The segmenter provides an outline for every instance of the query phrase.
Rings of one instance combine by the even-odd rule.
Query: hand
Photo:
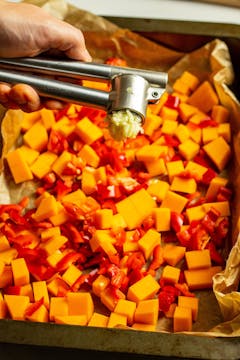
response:
[[[52,16],[39,7],[30,4],[16,3],[11,3],[0,0],[0,37],[1,41],[0,48],[0,58],[33,57],[42,53],[55,54],[61,54],[75,60],[86,61],[91,61],[91,57],[86,48],[84,38],[81,31],[67,23]],[[0,103],[7,108],[15,109],[19,108],[26,112],[31,112],[39,109],[44,106],[48,108],[54,109],[62,107],[62,103],[58,101],[40,98],[38,94],[32,87],[23,84],[19,84],[12,86],[10,84],[0,83]]]

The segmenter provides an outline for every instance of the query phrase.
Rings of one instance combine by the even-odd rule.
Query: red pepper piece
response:
[[[156,245],[153,251],[153,257],[151,262],[148,268],[148,272],[150,270],[155,270],[159,268],[164,262],[163,253],[163,247],[162,249],[161,245]]]
[[[127,63],[125,59],[116,57],[111,57],[109,58],[105,61],[105,65],[106,64],[113,66],[117,66],[126,67],[127,65]]]
[[[169,94],[165,103],[164,102],[164,106],[168,107],[172,109],[178,109],[179,107],[180,101],[179,97],[171,95],[172,94]]]
[[[189,291],[188,285],[185,283],[177,283],[173,286],[175,286],[175,288],[179,290],[182,295],[190,297],[195,297],[195,294]]]
[[[223,258],[219,252],[217,250],[215,245],[211,242],[209,243],[208,243],[206,248],[209,249],[210,253],[210,255],[212,262],[218,265],[224,265],[225,262]]]
[[[129,257],[127,261],[127,266],[129,269],[133,269],[133,270],[137,269],[141,269],[145,263],[146,262],[144,256],[142,252],[137,252],[139,251],[132,253]]]
[[[49,135],[49,139],[47,147],[48,151],[50,151],[58,155],[62,153],[63,151],[68,149],[69,146],[67,141],[64,135],[63,135],[57,131],[52,129]]]
[[[191,242],[191,235],[188,230],[185,230],[181,231],[176,234],[179,241],[182,246],[189,248],[189,246]]]
[[[160,291],[158,295],[159,305],[159,310],[165,312],[169,310],[171,304],[175,302],[176,297],[172,292],[164,291]]]
[[[230,201],[232,196],[232,190],[227,188],[228,187],[220,187],[218,192],[217,195],[217,201]]]
[[[67,254],[57,263],[56,267],[57,271],[63,271],[67,269],[71,264],[78,262],[78,261],[83,263],[85,260],[85,256],[80,253],[72,252],[71,252]]]
[[[171,135],[166,134],[162,135],[164,136],[165,142],[166,145],[175,148],[173,147],[178,147],[180,143],[180,141],[175,137]]]
[[[216,172],[213,169],[209,168],[208,169],[203,175],[202,178],[202,183],[206,185],[209,185],[212,179],[216,176]]]
[[[30,317],[33,313],[39,309],[42,304],[43,306],[44,301],[44,297],[43,297],[37,301],[33,303],[28,306],[25,312],[25,316],[26,318]]]
[[[184,219],[183,215],[173,211],[171,211],[171,216],[170,223],[171,227],[175,232],[179,232],[180,231],[184,221]]]
[[[21,291],[21,286],[18,286],[14,285],[12,286],[8,286],[8,287],[4,289],[4,294],[13,295],[20,295]]]

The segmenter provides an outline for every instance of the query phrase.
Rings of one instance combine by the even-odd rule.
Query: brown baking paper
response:
[[[229,172],[232,185],[235,192],[232,207],[232,236],[225,249],[227,260],[225,269],[213,278],[213,291],[200,291],[196,293],[200,300],[199,317],[193,327],[193,331],[186,334],[196,334],[204,336],[239,336],[240,330],[240,294],[237,290],[240,278],[240,238],[239,234],[240,188],[240,105],[235,95],[230,89],[234,79],[234,74],[229,53],[227,46],[222,40],[216,39],[188,54],[174,51],[145,38],[127,29],[122,29],[103,18],[76,8],[61,0],[34,0],[26,2],[40,6],[55,16],[70,23],[83,31],[87,47],[95,62],[102,62],[109,57],[114,56],[124,58],[131,67],[163,71],[167,71],[169,75],[169,82],[168,87],[171,91],[171,85],[185,69],[197,75],[201,80],[208,79],[214,84],[222,104],[230,110],[231,114],[233,157]],[[16,146],[19,140],[21,119],[23,114],[20,110],[12,110],[6,111],[0,107],[0,115],[2,119],[2,150],[0,186],[0,203],[17,202],[26,194],[30,195],[34,193],[34,182],[18,185],[14,184],[3,163],[3,159],[7,152]],[[170,332],[172,328],[171,319],[161,318],[158,324],[158,331],[165,332]]]

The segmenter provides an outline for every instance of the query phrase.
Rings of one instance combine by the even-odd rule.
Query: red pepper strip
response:
[[[55,270],[49,266],[47,266],[40,264],[35,264],[28,262],[27,264],[29,271],[34,278],[39,281],[43,280],[47,280],[51,278],[55,273]]]
[[[80,231],[72,224],[68,222],[67,225],[68,237],[72,239],[73,243],[76,244],[84,243],[84,240],[82,235]]]
[[[206,185],[209,185],[212,179],[216,177],[216,173],[213,169],[209,168],[208,169],[203,175],[202,178],[202,183]]]
[[[210,236],[207,232],[203,227],[199,226],[196,231],[192,234],[192,238],[191,241],[190,246],[192,250],[202,250],[205,248],[207,244],[210,240]]]
[[[180,143],[180,141],[175,137],[171,135],[166,134],[162,135],[164,136],[165,142],[166,145],[175,148],[173,147],[178,147]]]
[[[2,204],[4,205],[0,205],[0,215],[2,215],[4,213],[9,213],[9,211],[16,210],[14,211],[20,212],[22,210],[22,206],[18,204]]]
[[[195,297],[195,294],[190,292],[187,284],[185,283],[177,283],[173,285],[177,288],[175,289],[178,289],[181,293],[183,295],[189,297]]]
[[[223,218],[218,225],[217,224],[216,230],[214,234],[212,234],[212,240],[214,244],[218,247],[222,247],[225,239],[228,233],[229,229],[229,221],[227,218]]]
[[[127,66],[127,64],[126,60],[121,58],[115,57],[111,57],[109,58],[105,61],[105,65],[106,64],[114,66],[118,66],[125,67]]]
[[[48,151],[50,151],[58,155],[62,153],[63,151],[68,149],[69,146],[67,141],[64,135],[57,131],[52,129],[49,135],[49,138],[47,147]]]
[[[163,247],[162,249],[161,245],[156,245],[153,251],[153,258],[149,266],[148,270],[155,270],[159,268],[164,262],[163,253]]]
[[[79,277],[74,283],[71,287],[71,289],[73,292],[77,292],[83,284],[84,284],[88,282],[89,274],[81,274]]]
[[[217,121],[213,120],[210,117],[209,119],[203,120],[202,120],[198,126],[199,128],[214,127],[218,127],[218,125],[219,125]]]
[[[179,97],[171,95],[172,94],[169,94],[167,99],[165,103],[164,102],[164,106],[165,106],[172,109],[178,109],[180,102],[180,101]]]
[[[123,283],[126,276],[124,272],[121,270],[119,270],[117,274],[114,275],[111,279],[111,285],[115,287],[116,288],[120,289]]]
[[[204,228],[204,229],[208,231],[208,233],[212,235],[214,233],[215,229],[215,221],[213,221],[209,215],[210,214],[206,214],[202,220],[202,225]]]
[[[79,261],[82,263],[86,260],[85,256],[80,253],[72,252],[71,252],[67,254],[57,263],[56,268],[56,270],[60,272],[66,270],[70,265]]]
[[[165,291],[160,291],[158,295],[159,305],[159,310],[165,312],[169,310],[171,304],[174,303],[175,299],[175,295],[173,293]]]
[[[127,265],[128,269],[132,269],[134,270],[138,269],[142,269],[142,268],[146,261],[145,260],[144,256],[142,252],[135,252],[130,255],[127,261]]]
[[[26,208],[29,203],[29,197],[26,196],[24,197],[20,200],[18,204],[19,204],[19,206],[23,207],[21,208]]]
[[[182,246],[189,248],[189,246],[191,242],[191,236],[188,230],[185,230],[181,231],[176,234],[179,241]]]
[[[21,291],[21,286],[17,286],[15,285],[13,286],[9,286],[4,289],[4,294],[13,295],[20,295]]]
[[[101,205],[102,209],[112,209],[114,215],[115,214],[117,213],[117,209],[114,201],[110,199],[103,201]]]
[[[11,238],[10,241],[12,243],[17,244],[22,247],[26,247],[28,245],[33,243],[34,240],[35,242],[35,236],[30,234],[22,235],[21,233],[20,235],[16,235],[16,236]]]
[[[229,189],[225,187],[220,187],[217,195],[217,201],[230,201],[230,200],[232,196],[232,190]]]
[[[183,215],[173,211],[171,211],[171,216],[170,221],[171,227],[175,232],[179,232],[180,231],[184,221],[184,219]]]
[[[140,270],[142,269],[137,269],[131,270],[130,268],[128,275],[129,282],[129,286],[135,283],[140,280],[144,277],[144,273]]]
[[[215,245],[211,242],[209,243],[208,244],[206,248],[209,249],[210,253],[210,255],[212,262],[213,262],[219,265],[224,265],[225,262],[223,258],[220,254],[216,249]]]
[[[64,202],[62,203],[65,209],[69,216],[74,219],[83,220],[84,218],[83,213],[81,208],[75,204],[71,202]]]
[[[27,318],[29,317],[40,308],[40,306],[44,304],[44,297],[41,298],[37,301],[29,305],[25,311],[25,317]]]
[[[149,216],[145,219],[144,220],[142,224],[144,231],[146,231],[154,227],[155,221],[152,215]]]

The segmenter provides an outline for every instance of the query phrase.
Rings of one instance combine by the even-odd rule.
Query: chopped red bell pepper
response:
[[[171,227],[175,232],[179,232],[180,231],[184,221],[184,217],[183,215],[178,213],[174,211],[171,211],[171,215],[170,222]]]

